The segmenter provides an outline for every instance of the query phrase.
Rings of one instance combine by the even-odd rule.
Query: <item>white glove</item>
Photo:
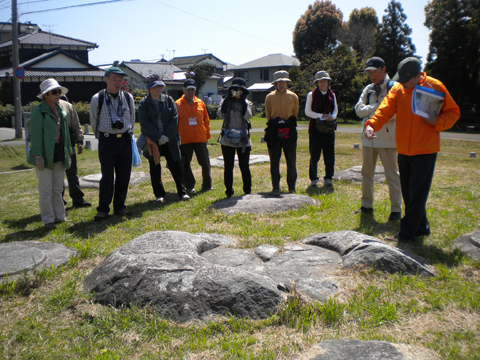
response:
[[[45,166],[45,162],[43,158],[44,157],[38,157],[34,158],[36,159],[36,166],[40,171],[44,171],[43,170]]]
[[[161,146],[169,142],[169,138],[164,135],[163,134],[159,140],[158,139],[158,144]]]

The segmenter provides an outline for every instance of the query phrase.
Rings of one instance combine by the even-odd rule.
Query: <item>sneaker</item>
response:
[[[318,179],[314,179],[316,180],[312,180],[310,186],[312,187],[316,187],[318,183]]]
[[[184,201],[188,201],[190,198],[190,196],[186,194],[185,194],[181,196],[181,200]]]
[[[156,200],[158,203],[163,203],[164,201],[164,197],[157,197]]]
[[[361,208],[359,210],[355,211],[355,214],[359,214],[360,213],[369,215],[373,215],[373,208],[368,208],[361,206]]]
[[[430,228],[430,227],[429,227],[425,229],[420,229],[414,234],[419,237],[430,236],[431,233]]]
[[[331,179],[325,179],[324,182],[324,187],[329,189],[333,189],[333,184]]]
[[[44,224],[44,227],[48,229],[55,229],[56,227],[55,223],[53,222],[49,222],[51,223]]]
[[[391,214],[389,216],[388,221],[396,221],[401,219],[401,212],[391,212]]]
[[[399,242],[405,242],[403,243],[411,242],[415,242],[415,239],[407,238],[401,235],[401,233],[397,233],[392,236],[387,236],[383,239],[385,240]]]
[[[101,221],[105,219],[107,215],[107,213],[99,211],[94,217],[94,221]]]
[[[196,193],[196,192],[195,188],[189,188],[191,189],[187,189],[185,190],[189,193],[193,193],[191,194],[195,193]]]
[[[291,193],[295,193],[296,189],[295,191],[295,188],[289,188],[288,192]]]
[[[116,216],[117,215],[122,216],[130,216],[133,214],[125,208],[117,211],[115,211]]]
[[[62,218],[64,219],[56,219],[54,220],[54,224],[57,224],[62,223],[68,221],[67,218]]]
[[[273,188],[272,191],[274,193],[281,193],[281,192],[280,188]]]
[[[209,187],[202,187],[201,191],[204,192],[213,190],[215,189],[211,186]]]
[[[91,207],[92,204],[89,202],[83,199],[82,200],[81,202],[76,202],[71,205],[75,208]]]

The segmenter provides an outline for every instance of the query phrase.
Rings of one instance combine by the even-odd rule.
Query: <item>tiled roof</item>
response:
[[[236,67],[231,68],[231,70],[236,70],[258,68],[276,67],[289,66],[289,67],[294,66],[299,66],[300,64],[299,60],[293,57],[281,54],[273,54],[242,64]]]
[[[163,63],[165,62],[157,63],[159,62],[154,63],[148,62],[123,62],[122,65],[126,67],[135,72],[143,77],[145,77],[151,74],[157,74],[161,75],[163,80],[171,80],[173,72],[178,72],[183,71],[175,66],[169,63]]]
[[[203,54],[201,55],[190,56],[182,57],[177,57],[170,60],[171,63],[178,66],[179,65],[185,65],[194,64],[199,62],[209,57],[212,57],[216,59],[224,64],[227,64],[221,60],[213,55],[214,54]]]
[[[57,77],[61,76],[70,77],[104,77],[104,70],[88,69],[74,69],[56,68],[58,69],[50,68],[36,68],[34,69],[25,69],[25,77]],[[5,68],[0,70],[0,77],[6,77],[6,72],[9,72],[9,77],[13,77],[13,68]]]
[[[81,46],[89,48],[96,48],[99,46],[95,43],[89,42],[64,36],[46,32],[39,30],[40,31],[30,34],[26,34],[19,36],[19,43],[25,45],[40,45],[63,46]],[[12,39],[10,39],[0,43],[0,48],[12,46]]]

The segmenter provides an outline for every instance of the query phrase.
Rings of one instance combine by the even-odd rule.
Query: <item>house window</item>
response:
[[[249,80],[249,76],[248,71],[235,71],[234,73],[234,77],[239,77],[243,78],[247,83]]]
[[[263,70],[263,80],[269,80],[269,71],[270,70],[267,69]]]

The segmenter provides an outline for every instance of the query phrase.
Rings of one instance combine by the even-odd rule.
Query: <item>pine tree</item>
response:
[[[443,82],[456,101],[460,104],[470,104],[479,103],[478,99],[480,66],[480,5],[478,0],[432,0],[425,8],[426,18],[425,25],[431,30],[429,50],[426,69],[427,73]]]
[[[410,27],[405,22],[407,18],[400,3],[392,0],[385,11],[387,13],[382,18],[382,22],[380,25],[375,37],[375,43],[373,55],[383,58],[386,64],[388,74],[392,77],[396,72],[397,66],[400,61],[415,54],[416,49],[411,40],[410,36],[412,31]]]

